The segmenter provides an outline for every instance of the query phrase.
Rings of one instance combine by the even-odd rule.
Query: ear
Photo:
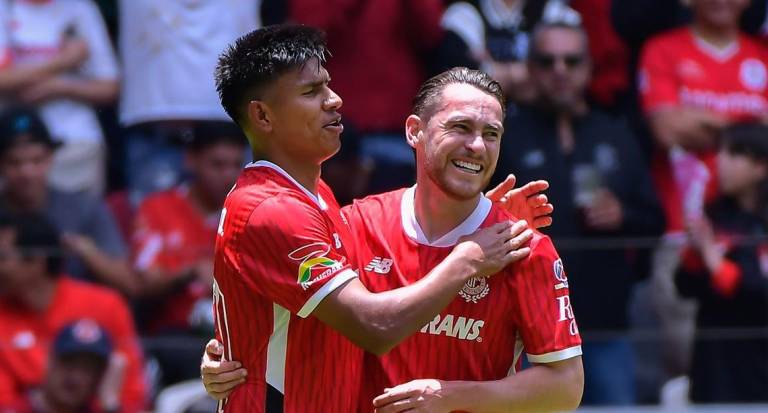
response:
[[[272,132],[273,128],[274,116],[268,105],[263,101],[255,100],[249,102],[247,106],[247,116],[250,124],[260,135]]]
[[[415,149],[420,140],[422,136],[423,130],[426,126],[420,117],[416,115],[412,114],[406,119],[405,128],[405,132],[407,141],[410,146]]]

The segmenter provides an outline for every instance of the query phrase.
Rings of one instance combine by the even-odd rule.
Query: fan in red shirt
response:
[[[716,149],[716,136],[723,127],[732,122],[752,120],[768,120],[768,52],[763,45],[739,31],[739,19],[749,0],[736,0],[725,2],[706,0],[690,0],[695,19],[691,26],[674,30],[651,39],[646,45],[642,54],[639,84],[643,107],[661,149],[654,160],[654,177],[667,214],[668,228],[671,232],[680,232],[684,227],[685,218],[697,218],[701,216],[703,206],[717,195],[715,159]]]
[[[562,264],[548,238],[536,233],[530,245],[532,252],[529,257],[502,270],[503,277],[472,277],[462,288],[447,307],[417,333],[383,356],[365,355],[359,411],[366,412],[373,410],[372,399],[389,387],[393,387],[376,400],[377,410],[384,412],[423,408],[444,411],[505,406],[528,411],[574,409],[579,403],[583,383],[580,340],[568,293],[568,283]],[[424,272],[441,262],[462,236],[514,217],[480,193],[495,169],[502,130],[503,99],[499,85],[481,72],[456,67],[427,81],[417,97],[414,112],[406,122],[407,139],[417,154],[417,186],[370,197],[342,210],[354,234],[361,280],[373,291],[385,291],[419,282]],[[519,358],[524,350],[535,367],[518,374]],[[418,380],[397,386],[402,382],[433,376],[442,380]]]
[[[273,26],[250,32],[236,41],[221,57],[216,71],[216,83],[224,108],[246,133],[257,160],[243,171],[225,201],[217,232],[214,266],[214,315],[217,339],[224,345],[224,360],[240,360],[251,374],[219,406],[225,412],[345,412],[355,410],[363,349],[381,355],[434,317],[455,295],[470,278],[476,275],[490,275],[528,253],[519,246],[530,238],[522,226],[505,222],[474,234],[470,240],[459,243],[442,263],[418,282],[399,289],[377,294],[370,293],[357,278],[351,235],[330,189],[320,179],[320,165],[339,150],[342,127],[340,114],[341,100],[329,87],[329,76],[323,65],[327,51],[321,33],[303,26]]]

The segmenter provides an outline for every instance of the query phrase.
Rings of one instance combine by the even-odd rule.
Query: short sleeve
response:
[[[664,38],[650,40],[643,50],[638,75],[638,87],[643,110],[649,113],[666,106],[679,106],[678,91],[674,69],[676,61],[673,56],[669,56],[665,51]]]
[[[522,338],[528,360],[533,363],[549,363],[567,359],[581,355],[581,340],[570,300],[567,277],[562,262],[548,236],[535,239],[530,256],[513,268],[514,300],[513,305],[517,307],[515,312],[519,318],[518,323],[519,332]]]
[[[246,284],[279,305],[302,317],[307,317],[326,296],[352,279],[357,277],[357,273],[353,271],[348,256],[330,219],[315,206],[291,197],[275,197],[261,203],[250,216],[237,245],[241,272]]]
[[[78,3],[77,18],[75,22],[77,34],[88,44],[89,53],[89,57],[83,68],[86,74],[94,78],[104,80],[117,80],[119,72],[117,59],[108,34],[105,24],[97,7],[91,0],[83,0]]]

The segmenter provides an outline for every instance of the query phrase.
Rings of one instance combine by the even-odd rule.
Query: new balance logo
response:
[[[393,260],[389,258],[374,257],[371,262],[366,265],[365,271],[374,272],[378,274],[386,274],[390,272],[391,267],[393,263]]]
[[[482,320],[477,320],[460,316],[456,316],[448,314],[442,317],[439,313],[433,320],[422,328],[419,332],[435,335],[443,335],[460,339],[461,340],[473,340],[478,342],[482,342],[482,337],[480,337],[480,331],[486,321]]]

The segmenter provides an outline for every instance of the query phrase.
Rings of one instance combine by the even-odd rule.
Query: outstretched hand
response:
[[[519,188],[514,188],[516,181],[516,177],[511,173],[504,181],[494,188],[488,191],[486,195],[491,201],[497,203],[510,213],[521,220],[525,220],[532,224],[532,228],[543,228],[552,225],[552,219],[551,215],[554,209],[553,205],[548,202],[548,198],[542,192],[548,189],[549,185],[547,181],[541,180],[530,182]]]

